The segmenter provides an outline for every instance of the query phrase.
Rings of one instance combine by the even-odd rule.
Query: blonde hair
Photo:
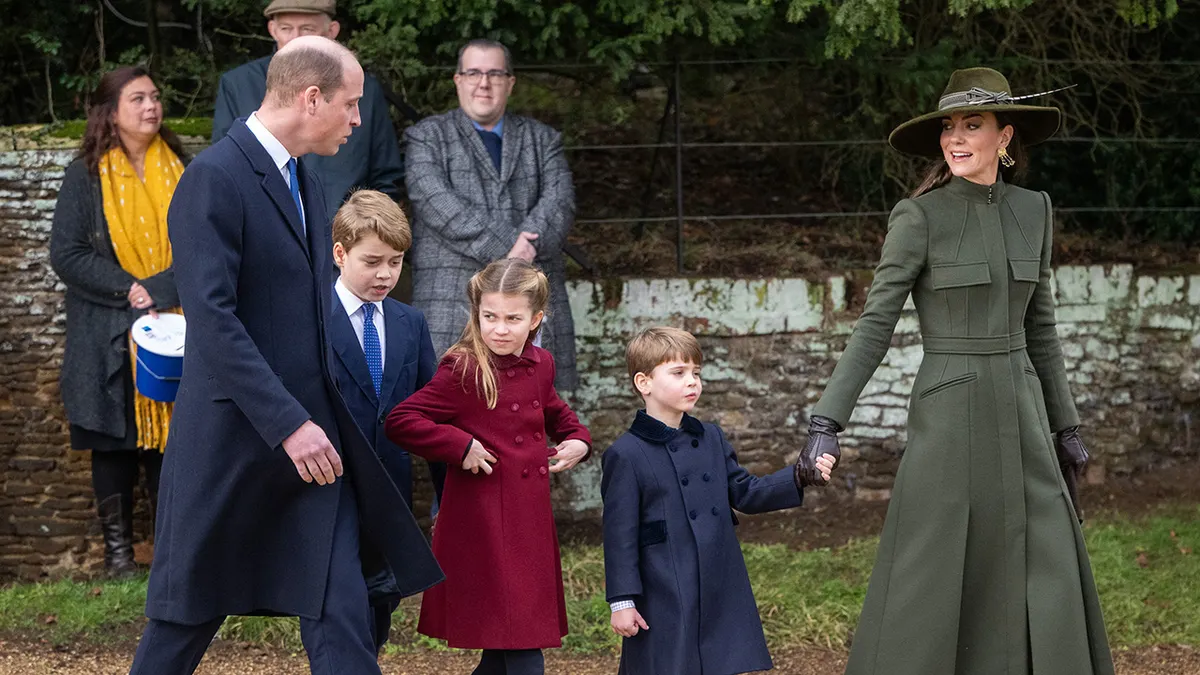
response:
[[[674,327],[659,326],[645,329],[631,340],[626,350],[626,359],[629,377],[635,392],[641,395],[633,381],[638,373],[643,373],[649,376],[656,367],[669,361],[676,360],[692,363],[697,366],[702,365],[703,357],[698,341],[691,333]]]
[[[340,243],[348,251],[369,234],[375,234],[385,244],[400,252],[406,252],[412,245],[412,236],[409,223],[402,209],[386,194],[373,190],[357,190],[351,194],[334,216],[332,224],[332,236],[335,243]]]
[[[467,291],[470,307],[470,315],[459,341],[447,351],[447,356],[454,355],[459,357],[454,368],[460,372],[465,385],[468,370],[473,370],[475,386],[487,403],[488,409],[495,409],[498,397],[498,387],[495,369],[491,362],[491,352],[483,341],[479,315],[482,296],[489,293],[499,293],[506,296],[523,296],[528,299],[532,316],[546,311],[549,299],[549,285],[546,275],[531,263],[519,258],[511,258],[493,262],[472,277],[469,282]],[[534,339],[542,323],[530,332],[529,339]]]

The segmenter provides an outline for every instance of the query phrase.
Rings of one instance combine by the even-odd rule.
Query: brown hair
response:
[[[459,357],[454,368],[461,373],[465,384],[468,370],[473,370],[475,385],[487,403],[488,409],[495,409],[498,397],[498,387],[494,368],[491,363],[491,352],[483,341],[479,315],[482,296],[488,293],[500,293],[506,296],[522,296],[527,297],[532,315],[546,311],[549,300],[549,285],[546,275],[531,263],[519,258],[510,258],[493,262],[470,278],[467,291],[470,307],[470,316],[459,341],[447,351],[447,355],[455,355]],[[529,339],[533,339],[540,328],[541,324],[529,334]]]
[[[631,340],[626,350],[626,361],[631,384],[638,373],[650,375],[657,366],[672,360],[690,362],[698,366],[702,365],[703,357],[697,339],[689,332],[673,327],[660,326],[645,329]],[[635,393],[640,393],[634,384]]]
[[[97,174],[100,159],[112,148],[123,147],[114,119],[120,102],[121,94],[127,85],[138,78],[150,76],[148,70],[140,66],[125,66],[113,70],[103,75],[91,97],[92,103],[88,110],[85,132],[77,158],[83,158],[90,173]],[[179,139],[165,124],[161,124],[158,133],[181,160],[185,158],[186,154]]]
[[[269,63],[266,81],[266,98],[279,107],[289,107],[302,92],[314,85],[318,88],[327,102],[332,100],[337,91],[343,86],[344,74],[344,55],[351,53],[346,48],[331,42],[342,49],[323,49],[312,46],[295,47],[281,50],[274,55]]]
[[[504,56],[505,70],[512,74],[512,62],[511,53],[508,47],[501,42],[489,39],[479,38],[471,40],[459,48],[457,63],[457,70],[460,74],[462,71],[463,56],[468,48],[487,49],[498,49],[502,51]]]
[[[1006,182],[1013,183],[1022,179],[1027,171],[1029,156],[1028,151],[1021,139],[1019,126],[1015,125],[1005,113],[994,113],[1000,130],[1009,125],[1013,125],[1013,135],[1006,150],[1015,163],[1013,167],[1006,167],[1001,164],[999,168],[999,175]],[[949,166],[944,159],[939,159],[929,167],[924,178],[916,189],[911,193],[910,198],[915,198],[947,184],[952,176]]]
[[[400,252],[406,252],[412,245],[412,236],[409,223],[403,211],[392,199],[382,192],[364,189],[354,191],[336,213],[332,222],[332,233],[334,242],[339,243],[348,251],[369,234],[375,234],[385,244]]]

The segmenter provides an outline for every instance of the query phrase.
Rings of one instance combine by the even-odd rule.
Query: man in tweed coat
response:
[[[543,123],[504,112],[515,81],[508,48],[491,40],[472,40],[460,50],[455,78],[460,108],[426,119],[406,130],[406,182],[413,213],[413,246],[410,258],[413,275],[412,304],[425,313],[437,353],[444,353],[460,336],[469,312],[465,291],[470,277],[494,260],[517,256],[534,262],[542,268],[551,282],[551,305],[541,333],[541,345],[554,355],[557,371],[555,386],[560,392],[573,390],[577,383],[573,322],[566,293],[563,245],[574,219],[574,187],[559,133]]]

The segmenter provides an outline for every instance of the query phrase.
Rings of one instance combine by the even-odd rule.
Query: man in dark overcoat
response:
[[[227,614],[299,615],[303,639],[314,674],[377,674],[369,601],[416,593],[440,581],[441,573],[405,502],[349,414],[332,380],[327,335],[332,240],[320,182],[298,157],[311,153],[334,154],[359,122],[356,103],[362,94],[363,73],[350,51],[323,37],[300,37],[275,54],[268,73],[267,95],[258,111],[195,159],[180,182],[168,216],[179,293],[189,324],[184,365],[162,476],[155,556],[148,588],[146,627],[131,672],[141,675],[192,673]]]
[[[497,259],[517,257],[533,262],[547,274],[551,285],[550,307],[540,333],[541,346],[552,353],[557,369],[555,388],[561,393],[575,389],[577,380],[573,321],[566,291],[563,246],[574,220],[575,200],[571,173],[565,157],[560,133],[533,119],[506,113],[507,101],[515,82],[509,52],[503,44],[489,40],[473,40],[459,51],[458,72],[454,75],[460,106],[450,112],[427,118],[405,131],[406,184],[413,214],[412,304],[426,314],[435,350],[441,355],[460,337],[468,315],[466,288],[470,277]]]
[[[399,191],[397,183],[403,178],[403,160],[382,87],[375,77],[366,74],[362,99],[359,104],[361,125],[355,128],[347,142],[335,156],[309,155],[304,158],[308,168],[320,177],[324,192],[327,217],[331,219],[351,191],[360,188],[379,190],[396,199]],[[225,136],[237,120],[244,118],[257,109],[264,97],[268,65],[272,58],[268,55],[242,65],[221,75],[214,107],[212,139],[213,144]],[[302,35],[317,35],[335,40],[340,32],[335,0],[273,0],[263,11],[268,20],[268,32],[279,49],[291,40]]]

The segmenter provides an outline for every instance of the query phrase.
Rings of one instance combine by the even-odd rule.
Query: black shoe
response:
[[[104,546],[104,561],[106,573],[112,578],[121,578],[137,575],[140,571],[134,560],[133,543],[133,529],[132,514],[125,511],[122,496],[116,493],[98,503],[98,509]]]

